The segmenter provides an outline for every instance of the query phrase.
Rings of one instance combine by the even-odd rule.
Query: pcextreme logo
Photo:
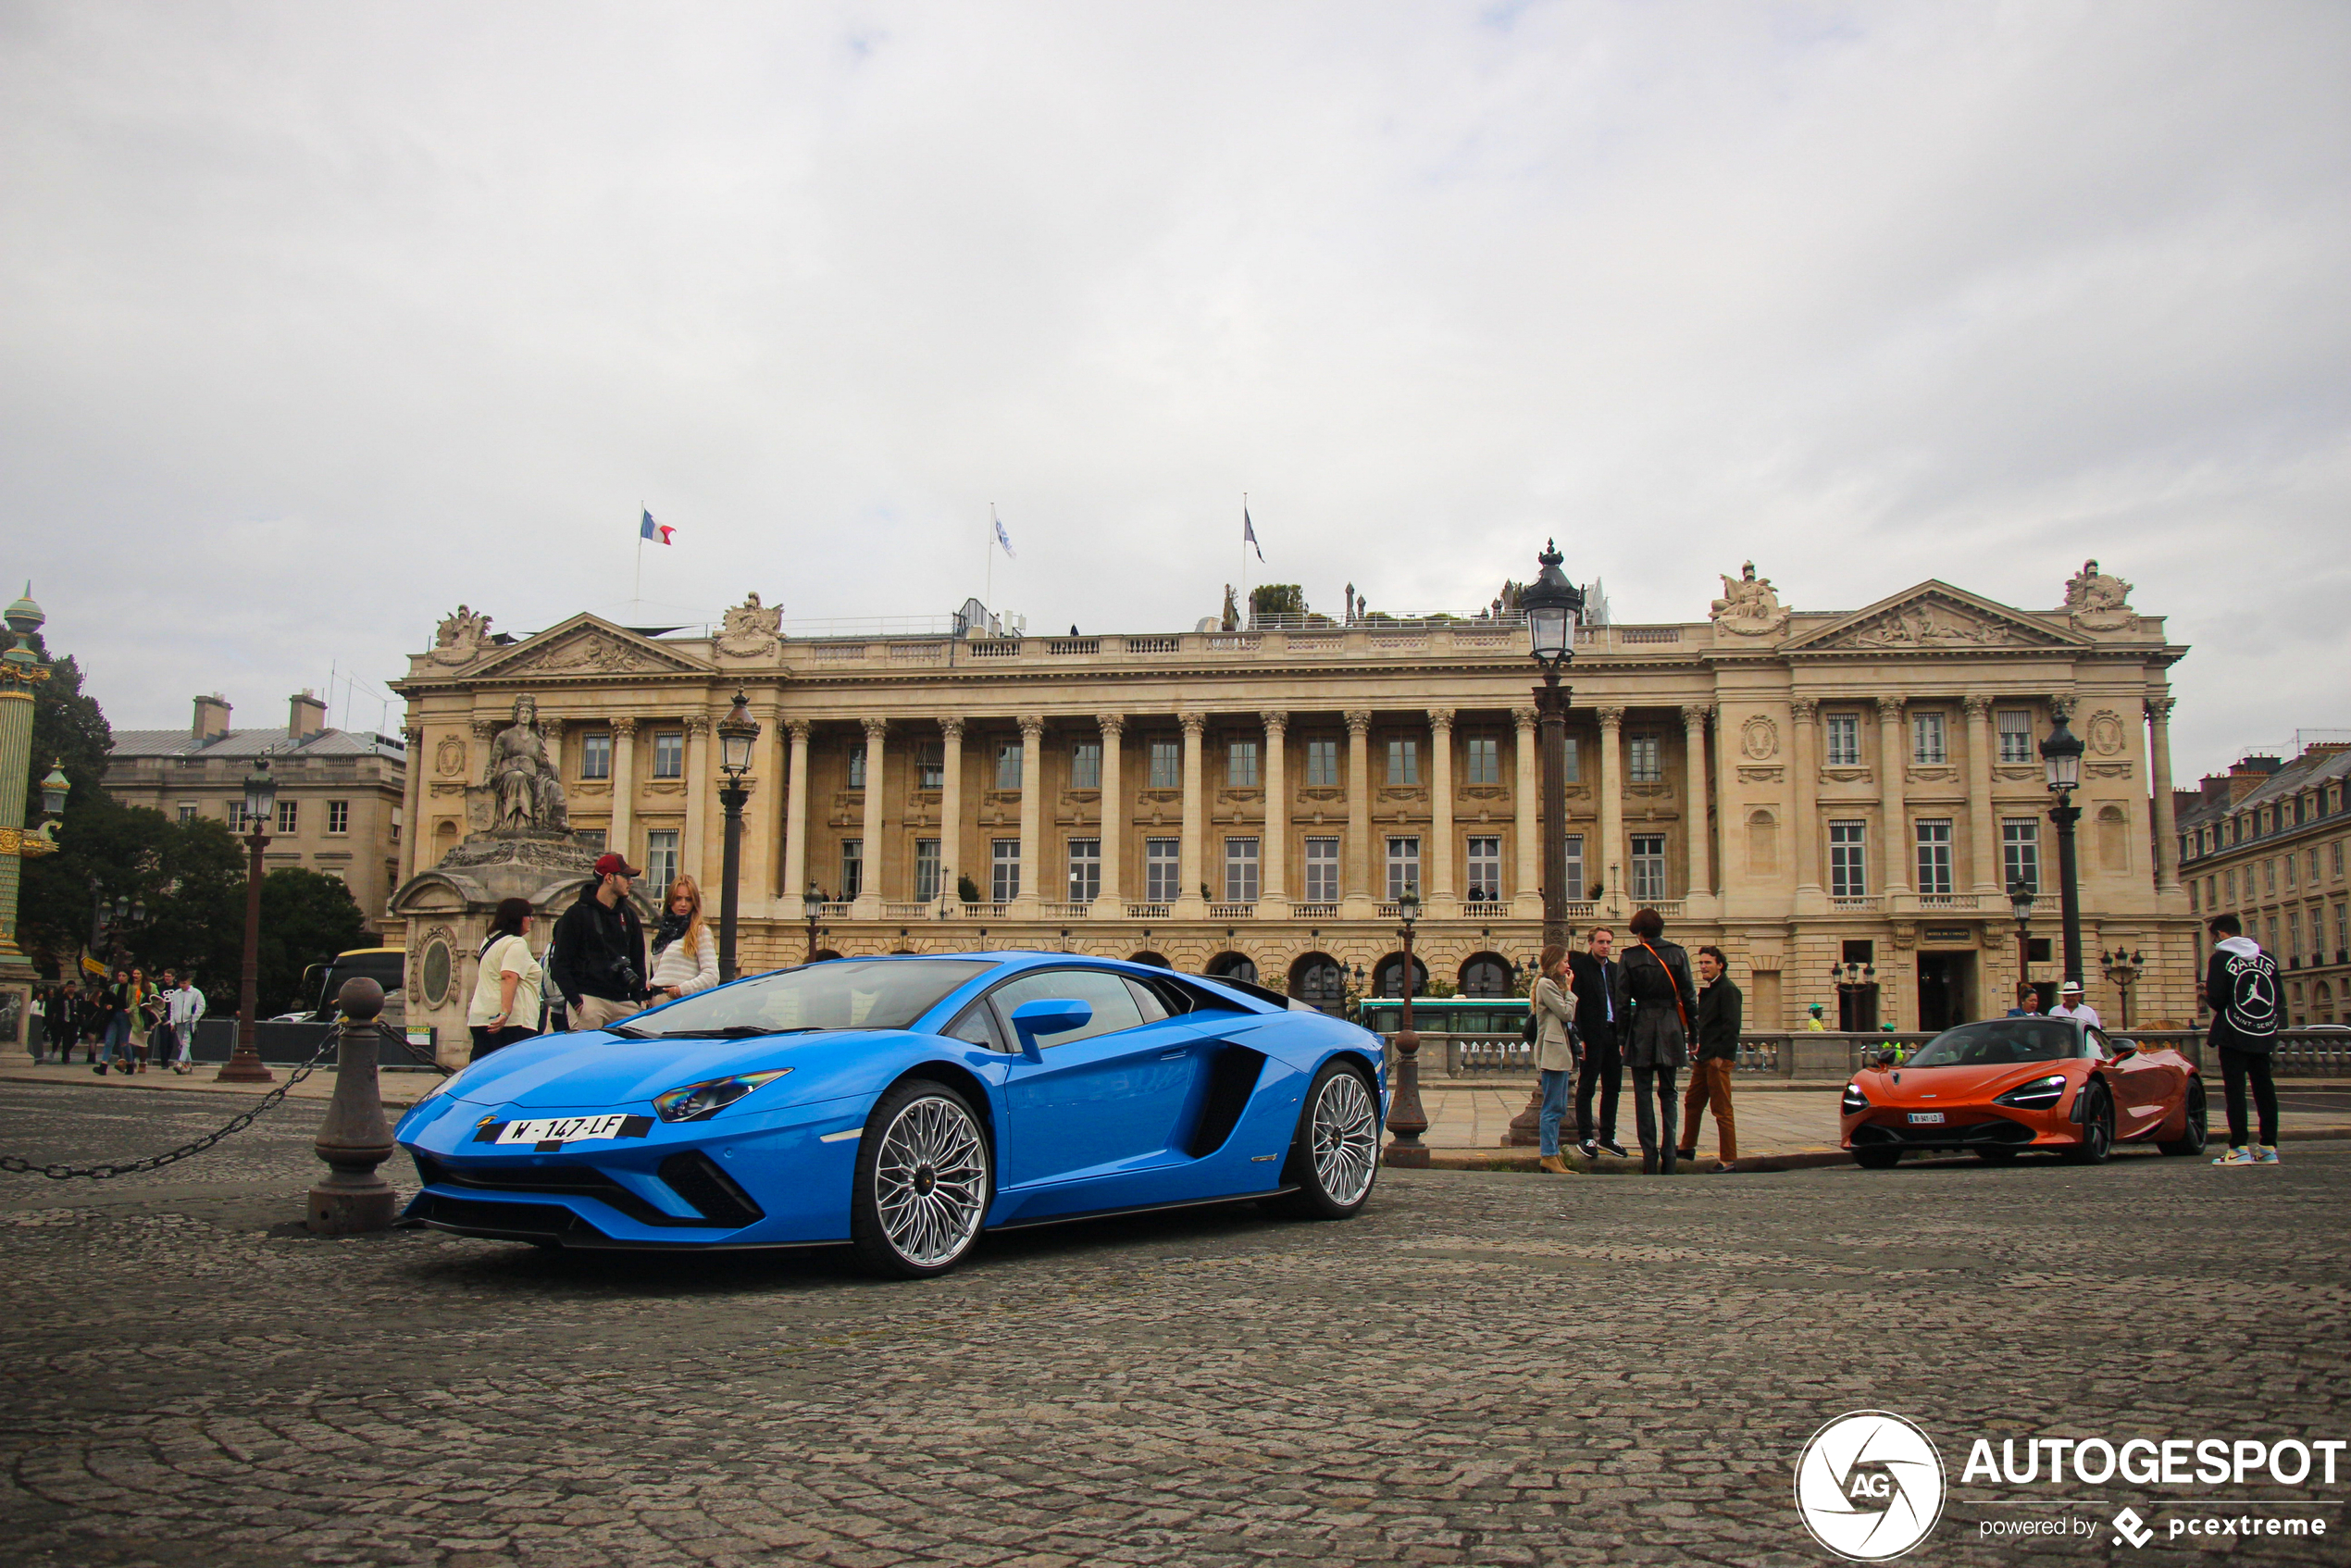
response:
[[[1946,1487],[1945,1467],[1933,1442],[1918,1425],[1892,1412],[1867,1410],[1848,1412],[1823,1425],[1806,1444],[1797,1462],[1795,1486],[1796,1504],[1810,1534],[1824,1549],[1849,1561],[1870,1562],[1891,1560],[1911,1549],[1932,1531],[1942,1512]]]

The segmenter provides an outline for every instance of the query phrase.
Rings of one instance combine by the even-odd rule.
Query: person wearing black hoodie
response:
[[[1695,1025],[1698,991],[1686,949],[1662,940],[1662,918],[1653,907],[1636,910],[1628,924],[1634,941],[1624,952],[1619,972],[1619,994],[1630,1026],[1622,1035],[1623,1060],[1633,1072],[1636,1128],[1642,1151],[1644,1174],[1674,1175],[1677,1158],[1675,1073],[1688,1061],[1688,1042]]]
[[[2270,1068],[2279,1024],[2277,970],[2274,959],[2243,933],[2242,922],[2232,913],[2212,917],[2208,927],[2216,940],[2203,985],[2204,999],[2214,1014],[2208,1038],[2222,1068],[2231,1148],[2214,1165],[2277,1164],[2278,1107]],[[2246,1089],[2249,1081],[2259,1117],[2259,1141],[2248,1144]]]
[[[641,921],[628,898],[632,879],[642,873],[616,853],[606,852],[594,865],[597,881],[584,888],[578,901],[559,917],[549,945],[547,969],[569,1004],[569,1022],[575,1029],[599,1029],[640,1010],[647,993],[644,936]]]

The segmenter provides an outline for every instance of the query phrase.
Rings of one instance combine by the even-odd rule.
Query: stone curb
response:
[[[1486,1151],[1436,1148],[1430,1151],[1430,1169],[1540,1174],[1537,1154],[1520,1149]],[[1742,1156],[1734,1174],[1836,1167],[1851,1164],[1849,1153],[1840,1149],[1809,1149]],[[2280,1143],[2351,1139],[2351,1124],[2279,1129]],[[1605,1157],[1594,1166],[1576,1157],[1571,1163],[1579,1173],[1606,1176],[1640,1176],[1640,1160]],[[1677,1175],[1711,1174],[1712,1156],[1702,1151],[1696,1161],[1678,1171]],[[2224,1150],[2225,1143],[2215,1141],[2210,1147]]]

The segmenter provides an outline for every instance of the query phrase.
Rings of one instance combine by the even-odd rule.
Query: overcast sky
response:
[[[461,600],[524,633],[585,607],[628,619],[640,504],[678,533],[644,555],[643,617],[706,621],[753,588],[799,618],[941,615],[983,586],[991,502],[1019,553],[996,561],[995,601],[1044,630],[1188,628],[1237,577],[1243,491],[1275,579],[1336,610],[1350,580],[1381,610],[1473,609],[1555,532],[1576,579],[1604,578],[1618,620],[1693,619],[1748,555],[1797,608],[1855,608],[1927,577],[2044,609],[2093,554],[2195,651],[2174,672],[2181,777],[2304,727],[2351,726],[2351,7],[2332,4],[1703,5],[56,5],[0,2],[0,566],[33,588],[118,727],[184,725],[195,691],[226,691],[242,724],[282,724],[288,692],[355,670],[366,683],[334,718],[374,728],[385,682]]]

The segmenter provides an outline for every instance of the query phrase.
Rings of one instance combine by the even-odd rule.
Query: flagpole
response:
[[[998,525],[995,503],[990,503],[990,527],[984,548],[987,561],[983,604],[989,616],[993,616],[995,609],[992,599],[992,579],[993,560],[996,545],[995,530]]]
[[[1240,600],[1236,611],[1241,615],[1244,630],[1253,623],[1248,612],[1247,558],[1249,546],[1247,538],[1248,525],[1248,492],[1243,492],[1245,531],[1240,553]]]
[[[631,618],[640,618],[637,615],[638,606],[641,604],[641,572],[643,535],[643,519],[649,513],[649,508],[641,500],[641,521],[636,548],[635,562],[635,576],[631,611]]]

